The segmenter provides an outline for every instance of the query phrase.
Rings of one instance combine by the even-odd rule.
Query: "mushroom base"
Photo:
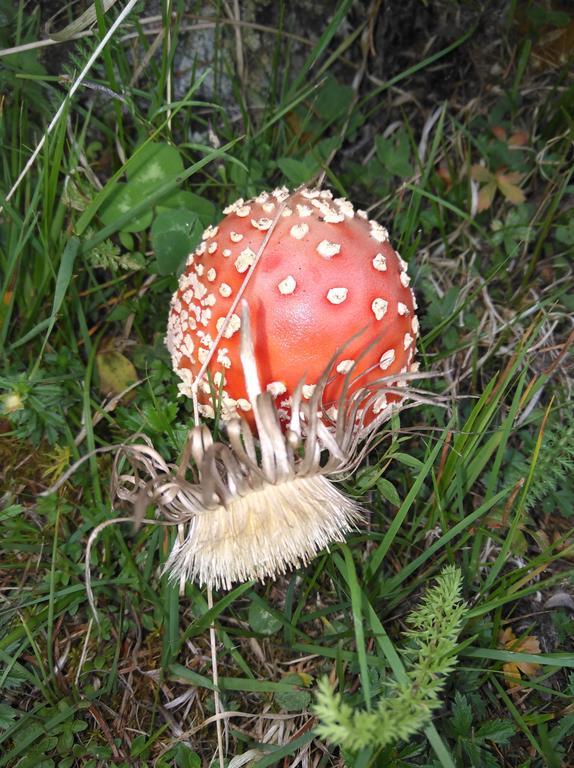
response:
[[[332,543],[343,541],[346,534],[354,529],[362,517],[360,509],[354,502],[346,497],[323,475],[294,478],[278,484],[266,484],[244,496],[236,496],[225,506],[220,506],[193,517],[188,524],[185,541],[176,543],[165,566],[165,571],[174,579],[196,580],[200,583],[227,589],[231,588],[233,582],[271,578],[306,564]]]

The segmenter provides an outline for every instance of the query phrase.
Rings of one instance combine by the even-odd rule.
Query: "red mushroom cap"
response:
[[[353,379],[361,374],[354,388],[393,374],[404,374],[412,370],[418,326],[414,294],[410,288],[407,265],[389,243],[387,230],[343,198],[334,199],[330,191],[302,189],[290,194],[285,187],[244,202],[242,198],[224,210],[225,216],[218,225],[206,228],[201,244],[189,258],[172,301],[166,340],[183,394],[191,395],[191,386],[208,358],[208,370],[217,389],[221,388],[221,415],[224,420],[250,411],[239,353],[240,307],[224,322],[266,237],[269,237],[242,295],[249,304],[257,365],[262,384],[277,400],[280,416],[288,417],[291,396],[300,380],[305,376],[304,396],[309,397],[334,352],[350,339],[334,366],[333,378],[325,390],[323,402],[327,409],[338,401],[346,373],[352,369]],[[212,390],[205,375],[199,385],[200,410],[204,416],[214,416]],[[375,415],[397,396],[392,395],[374,405]],[[223,335],[215,350],[211,349],[223,326]]]

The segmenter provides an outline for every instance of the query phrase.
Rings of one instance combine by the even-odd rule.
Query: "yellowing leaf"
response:
[[[495,178],[491,171],[487,168],[479,164],[474,164],[471,168],[471,176],[473,179],[482,183],[486,183],[490,182]]]
[[[478,196],[477,212],[481,212],[488,209],[492,204],[497,188],[497,184],[494,178],[480,189]]]
[[[513,184],[517,184],[524,178],[524,174],[519,172],[513,171],[514,172],[503,173],[505,174],[497,173],[498,178],[502,177],[508,181]]]
[[[137,374],[135,368],[130,360],[121,353],[113,350],[106,350],[96,354],[96,364],[99,380],[99,384],[101,391],[105,394],[117,395],[121,393],[131,385],[137,381]],[[134,393],[129,393],[132,397]]]
[[[513,183],[520,174],[497,174],[496,178],[498,187],[506,199],[510,202],[516,205],[523,203],[525,200],[525,196],[522,190]]]
[[[313,677],[307,673],[299,670],[298,674],[301,679],[302,683],[305,687],[310,687],[313,681]]]

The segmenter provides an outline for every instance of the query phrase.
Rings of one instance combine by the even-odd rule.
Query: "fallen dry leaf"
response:
[[[118,351],[110,350],[105,350],[97,353],[96,358],[96,366],[98,374],[100,390],[106,395],[117,395],[122,393],[132,384],[137,381],[137,372],[132,362],[124,355]],[[124,395],[124,402],[127,402],[135,396],[135,393],[131,392]]]
[[[538,638],[534,635],[518,640],[511,628],[507,628],[499,635],[499,647],[508,651],[533,655],[542,653],[541,651]],[[513,661],[503,664],[503,668],[506,684],[510,687],[514,687],[521,682],[521,673],[529,678],[535,676],[542,666],[536,662],[519,661],[515,662]]]
[[[504,142],[506,139],[506,131],[503,126],[497,125],[496,125],[492,127],[492,132],[497,139]]]
[[[508,137],[505,129],[501,126],[493,126],[492,131],[493,135],[500,141],[506,143],[508,147],[520,147],[526,145],[529,139],[528,133],[520,130],[513,133]]]
[[[446,188],[446,192],[450,191],[453,185],[453,181],[449,170],[446,164],[442,163],[438,167],[436,172],[439,177],[444,183]]]
[[[508,140],[508,147],[516,147],[525,146],[528,142],[529,138],[528,133],[522,131],[518,131],[511,135]]]

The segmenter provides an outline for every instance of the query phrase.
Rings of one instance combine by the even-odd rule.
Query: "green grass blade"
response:
[[[347,545],[342,545],[344,561],[337,560],[337,564],[341,573],[347,584],[350,593],[353,622],[363,695],[367,709],[371,708],[371,693],[366,651],[362,611],[362,598],[351,551]]]
[[[450,427],[447,427],[431,451],[422,468],[419,472],[414,483],[396,514],[388,530],[380,544],[370,557],[368,563],[366,570],[370,581],[374,578],[391,546],[407,515],[417,497],[424,482],[430,472],[443,445]]]

